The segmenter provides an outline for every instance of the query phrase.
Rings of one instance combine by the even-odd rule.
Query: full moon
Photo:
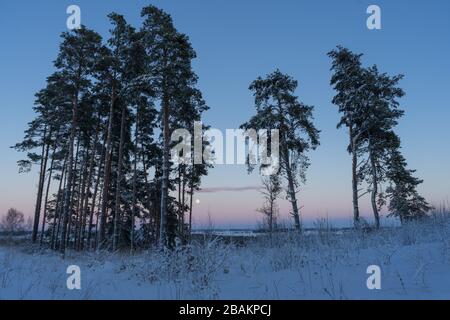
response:
[[[196,199],[195,202],[196,204],[200,204],[200,200],[198,199]]]

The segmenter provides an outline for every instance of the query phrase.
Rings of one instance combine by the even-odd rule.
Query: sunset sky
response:
[[[347,131],[335,129],[340,116],[331,101],[334,92],[329,85],[330,63],[326,53],[339,44],[364,55],[363,62],[366,66],[377,64],[380,70],[392,75],[402,73],[406,78],[400,83],[407,95],[400,102],[406,114],[396,129],[402,140],[404,153],[410,166],[424,182],[420,190],[433,205],[449,200],[450,191],[450,71],[450,2],[446,0],[420,1],[368,1],[358,0],[336,1],[288,1],[244,0],[213,1],[209,0],[111,1],[28,1],[18,0],[13,2],[0,1],[0,99],[2,114],[0,121],[0,214],[13,206],[30,215],[33,211],[38,175],[36,169],[28,174],[18,174],[16,161],[24,157],[8,147],[21,140],[26,125],[33,117],[34,93],[44,86],[46,77],[53,72],[52,62],[57,54],[61,32],[66,30],[67,6],[73,4],[80,6],[82,23],[107,38],[109,25],[106,15],[113,11],[123,14],[130,24],[138,28],[141,22],[140,9],[150,3],[160,7],[170,13],[178,30],[188,35],[197,54],[194,68],[199,77],[199,86],[210,109],[203,118],[203,122],[221,130],[237,128],[254,113],[253,99],[248,87],[251,81],[278,68],[299,81],[298,95],[301,101],[315,106],[315,124],[321,131],[321,146],[310,154],[311,164],[307,174],[307,182],[298,194],[303,220],[309,224],[319,217],[327,216],[337,225],[351,225],[351,163],[347,150]],[[206,225],[208,212],[217,227],[253,227],[261,217],[255,210],[262,205],[262,197],[258,190],[261,178],[256,174],[248,175],[244,165],[220,165],[210,171],[210,175],[204,179],[203,191],[195,196],[194,220],[197,227]],[[366,26],[367,8],[371,4],[379,4],[382,14],[382,30],[368,30]],[[364,217],[372,218],[368,198],[362,198],[361,204]],[[288,218],[289,204],[282,198],[280,204],[281,216]]]

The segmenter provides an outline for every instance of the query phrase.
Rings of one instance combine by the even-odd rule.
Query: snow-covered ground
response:
[[[0,299],[318,299],[450,299],[450,224],[446,222],[414,225],[396,229],[385,229],[378,232],[346,232],[342,234],[323,232],[313,235],[282,234],[271,241],[265,237],[251,238],[246,246],[236,246],[222,243],[218,240],[195,244],[186,249],[180,249],[171,253],[145,252],[134,255],[103,253],[80,253],[70,252],[64,260],[54,252],[31,249],[25,246],[0,246]],[[68,265],[79,265],[81,272],[81,290],[69,290],[65,282],[69,276],[66,272]],[[368,290],[367,285],[367,268],[371,265],[378,265],[381,270],[381,290]]]

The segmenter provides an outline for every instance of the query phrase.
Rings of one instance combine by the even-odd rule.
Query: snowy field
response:
[[[351,231],[340,234],[319,230],[318,234],[300,236],[292,234],[279,235],[271,241],[264,237],[250,238],[244,247],[222,243],[219,239],[194,244],[187,248],[168,253],[146,251],[138,254],[84,253],[69,252],[65,260],[53,252],[34,249],[22,244],[18,246],[3,243],[0,248],[0,299],[450,299],[450,222],[440,222],[386,229],[376,232]],[[79,265],[81,272],[81,290],[69,290],[65,282],[69,276],[66,272],[68,265]],[[366,283],[369,276],[366,268],[371,265],[378,265],[381,270],[381,290],[369,290]]]

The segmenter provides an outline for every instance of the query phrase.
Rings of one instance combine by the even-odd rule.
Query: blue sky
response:
[[[171,14],[178,29],[189,36],[198,56],[193,66],[199,77],[199,85],[210,108],[203,120],[217,129],[236,128],[253,114],[253,100],[247,85],[259,75],[263,76],[277,68],[299,80],[298,95],[304,103],[315,105],[316,126],[322,131],[321,146],[310,155],[312,164],[307,175],[308,181],[299,194],[305,221],[313,221],[316,217],[327,215],[338,224],[349,223],[351,214],[350,175],[350,159],[346,151],[347,136],[344,130],[335,130],[339,115],[330,101],[334,93],[329,85],[330,63],[326,53],[339,43],[365,55],[363,61],[366,65],[377,64],[381,70],[391,74],[404,73],[405,77],[401,84],[407,93],[401,104],[406,113],[397,130],[402,139],[404,151],[411,168],[418,169],[417,174],[425,180],[421,190],[428,200],[436,204],[447,199],[450,193],[449,143],[450,133],[448,126],[450,118],[450,2],[446,0],[418,1],[377,1],[351,0],[343,1],[255,0],[237,1],[187,0],[143,1],[96,0],[86,1],[0,1],[0,91],[2,115],[0,119],[0,213],[13,206],[31,214],[35,199],[36,171],[26,175],[18,175],[16,161],[22,157],[8,147],[22,138],[26,123],[33,118],[32,108],[35,92],[44,86],[46,77],[53,71],[52,62],[57,54],[60,33],[66,30],[66,7],[72,3],[81,6],[82,23],[107,38],[109,26],[106,15],[113,11],[123,14],[130,23],[137,27],[141,24],[140,9],[149,3],[157,5]],[[200,202],[195,209],[197,226],[205,222],[205,216],[210,213],[215,224],[223,226],[252,226],[260,216],[254,210],[261,205],[261,196],[255,189],[230,191],[234,187],[251,187],[259,184],[259,176],[247,174],[244,166],[217,166],[204,181],[204,188],[228,188],[228,191],[197,194]],[[371,4],[379,4],[382,14],[382,30],[368,30],[366,26],[366,9]],[[280,203],[282,216],[287,216],[290,206],[282,199]],[[371,217],[367,199],[363,199],[361,204],[365,215]]]

